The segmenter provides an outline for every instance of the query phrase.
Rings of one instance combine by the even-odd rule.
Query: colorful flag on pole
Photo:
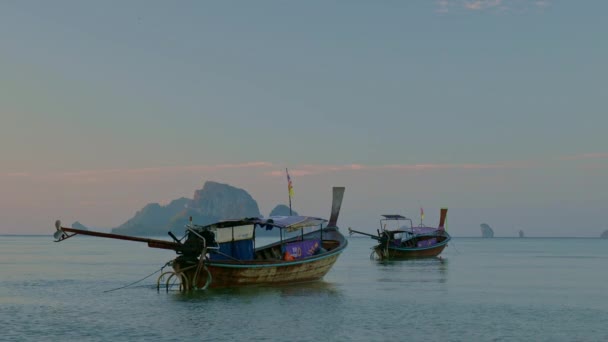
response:
[[[420,214],[421,222],[424,218],[424,212],[422,206],[420,209]]]
[[[287,169],[286,170],[287,179],[288,185],[289,198],[293,197],[294,192],[292,182]]]

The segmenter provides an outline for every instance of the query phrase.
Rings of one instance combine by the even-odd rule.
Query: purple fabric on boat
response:
[[[319,249],[320,245],[320,240],[316,239],[311,240],[307,240],[294,242],[285,244],[284,252],[290,253],[295,259],[299,259],[308,257],[314,255],[317,250]]]
[[[434,238],[429,239],[420,241],[417,243],[417,247],[426,247],[431,246],[437,243],[437,240]]]
[[[438,231],[438,229],[433,227],[414,227],[409,231],[413,231],[414,234],[429,234],[434,233]]]

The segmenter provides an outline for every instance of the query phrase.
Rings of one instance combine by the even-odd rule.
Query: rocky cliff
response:
[[[261,215],[257,203],[247,191],[225,184],[209,181],[204,184],[202,189],[195,191],[193,199],[188,203],[184,209],[180,212],[171,220],[170,225],[173,229],[181,229],[188,221],[191,216],[194,223],[201,225],[212,223],[219,220],[234,219],[249,217],[257,217]]]
[[[288,206],[283,204],[279,204],[270,212],[269,216],[290,216],[290,210]],[[294,210],[292,208],[291,213],[292,216],[296,216],[299,214]]]
[[[603,238],[608,239],[608,230],[605,230],[601,235],[600,237]]]
[[[482,224],[480,224],[482,237],[485,238],[493,238],[494,236],[494,232],[490,226],[488,224],[484,223]]]
[[[148,235],[167,235],[168,230],[172,230],[177,234],[181,234],[190,216],[194,223],[203,225],[217,221],[232,218],[255,217],[260,215],[257,203],[245,190],[215,182],[209,181],[204,184],[202,189],[195,191],[193,199],[181,198],[174,200],[169,204],[165,206],[155,203],[148,204],[122,225],[112,229],[112,233],[143,236]]]
[[[117,234],[134,235],[166,235],[169,228],[169,224],[174,217],[183,210],[191,200],[183,197],[172,201],[167,206],[162,206],[157,203],[150,203],[140,210],[136,212],[134,216],[126,222],[118,227],[112,229],[112,232]]]
[[[90,230],[90,229],[82,224],[78,221],[76,221],[70,226],[73,228],[83,230]]]

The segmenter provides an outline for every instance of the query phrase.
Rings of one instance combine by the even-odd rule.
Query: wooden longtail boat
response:
[[[381,215],[384,217],[380,221],[380,228],[375,235],[350,229],[348,230],[351,235],[355,233],[368,236],[379,242],[373,249],[372,256],[375,254],[379,259],[404,259],[413,258],[436,257],[444,250],[451,238],[444,228],[447,212],[447,208],[441,208],[440,223],[437,228],[421,225],[414,227],[411,219],[400,215]],[[388,223],[396,223],[397,229],[387,229]],[[401,226],[400,221],[410,221],[410,227],[405,226]]]
[[[203,226],[195,225],[191,222],[186,227],[186,235],[180,240],[169,232],[174,241],[159,240],[61,227],[60,221],[56,222],[56,243],[78,234],[134,241],[145,242],[152,248],[170,249],[175,251],[179,256],[170,262],[174,270],[160,274],[158,281],[158,287],[165,285],[168,291],[170,285],[179,284],[180,290],[232,287],[252,285],[265,285],[284,284],[320,280],[329,271],[348,243],[336,225],[340,210],[345,187],[334,187],[331,215],[329,221],[321,218],[305,216],[280,216],[265,218],[247,218],[222,221]],[[281,240],[255,249],[255,229],[268,229],[277,228],[281,230]],[[283,232],[295,232],[300,234],[283,240]],[[304,234],[304,229],[310,227],[320,228]]]

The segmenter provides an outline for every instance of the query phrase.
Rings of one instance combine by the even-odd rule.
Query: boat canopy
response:
[[[300,229],[307,227],[319,226],[329,221],[324,219],[320,218],[305,216],[271,216],[263,223],[259,223],[260,226],[268,226],[268,225],[284,229],[291,232]]]
[[[242,225],[236,226],[231,229],[223,229],[215,227],[208,230],[212,231],[215,235],[215,241],[219,243],[252,239],[254,235],[254,224],[248,224],[246,225]]]
[[[269,230],[275,227],[285,230],[289,232],[308,227],[319,226],[322,224],[327,222],[327,220],[320,218],[305,216],[273,216],[266,218],[247,218],[235,220],[226,220],[217,222],[209,225],[203,226],[194,225],[194,228],[205,230],[209,229],[228,228],[250,225],[256,225],[262,228]]]
[[[397,221],[409,221],[410,223],[410,227],[414,225],[413,224],[412,220],[407,217],[401,215],[395,214],[386,214],[384,215],[380,215],[383,217],[380,221],[381,230],[386,230],[387,221],[395,221],[395,223],[390,223],[393,225],[398,226],[401,224]],[[404,230],[408,227],[403,226],[398,228],[399,229]]]
[[[407,219],[407,218],[401,215],[381,215],[387,220],[403,220]]]

